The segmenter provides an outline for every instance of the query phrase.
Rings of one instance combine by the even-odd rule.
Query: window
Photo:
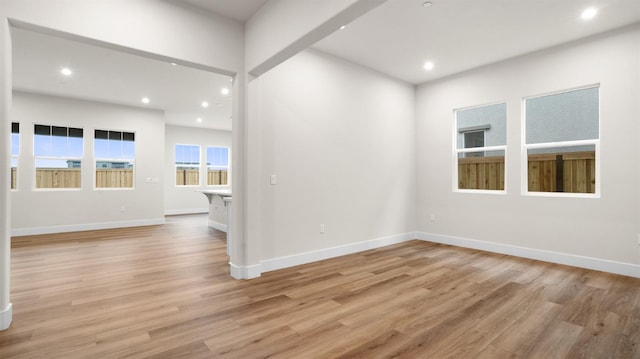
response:
[[[463,132],[464,138],[464,148],[471,148],[484,147],[485,139],[485,132],[486,131],[482,130],[477,131]]]
[[[11,183],[11,189],[17,189],[17,167],[19,151],[20,146],[19,141],[20,140],[19,133],[19,123],[11,123],[11,135],[10,139],[11,153],[11,157],[10,161],[11,165],[11,173],[10,177]]]
[[[228,185],[229,157],[229,149],[226,147],[207,147],[206,157],[207,159],[207,185]]]
[[[83,130],[79,128],[75,128],[41,125],[36,124],[34,128],[34,148],[36,175],[35,182],[35,188],[81,188],[81,168],[83,153]]]
[[[496,104],[455,110],[455,145],[454,154],[455,158],[454,177],[456,179],[455,190],[481,190],[504,191],[505,187],[506,124],[506,103]]]
[[[196,145],[183,145],[175,144],[175,151],[176,181],[176,186],[195,186],[199,185],[200,167],[200,146]]]
[[[96,163],[96,188],[133,188],[134,180],[135,140],[135,134],[131,132],[112,131],[104,130],[95,130],[94,147],[94,155]]]
[[[526,156],[526,169],[526,175],[522,178],[528,182],[522,186],[530,192],[541,192],[598,194],[597,179],[599,175],[596,166],[599,156],[599,86],[575,90],[525,99],[525,122],[524,145]]]

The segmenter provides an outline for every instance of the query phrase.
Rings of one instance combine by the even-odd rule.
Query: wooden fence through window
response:
[[[36,188],[81,188],[81,168],[38,168],[36,171]]]
[[[96,188],[133,188],[134,177],[133,174],[133,169],[96,169]]]
[[[36,188],[81,188],[81,169],[77,168],[40,168],[36,170]],[[133,188],[134,180],[133,169],[96,169],[96,188]],[[14,185],[15,178],[14,171],[12,171],[12,185]]]
[[[471,189],[494,190],[504,190],[504,178],[505,168],[503,155],[496,157],[467,157],[458,159],[458,181],[459,189]]]
[[[81,188],[81,168],[40,168],[36,170],[36,188]],[[133,169],[96,169],[96,188],[133,188],[134,184],[134,176]],[[199,170],[188,169],[190,170],[176,170],[176,185],[199,185]],[[228,170],[209,170],[207,173],[207,185],[228,185]],[[11,189],[17,188],[17,168],[11,168]]]
[[[208,170],[207,177],[207,185],[227,185],[228,183],[228,171],[226,170]]]
[[[528,185],[529,191],[542,192],[592,193],[595,193],[595,179],[596,173],[595,156],[595,152],[591,151],[585,152],[560,153],[546,154],[533,154],[528,156]]]
[[[192,186],[199,185],[199,170],[195,169],[176,169],[176,185],[181,186]],[[207,170],[207,185],[228,185],[228,170]]]
[[[578,152],[543,154],[533,154],[528,156],[528,190],[534,192],[595,193],[595,152],[589,151],[587,152]],[[504,157],[467,157],[458,159],[458,189],[504,190]]]
[[[11,189],[16,189],[17,187],[17,168],[15,167],[11,167]]]
[[[199,169],[176,169],[176,185],[181,186],[192,186],[199,185]]]

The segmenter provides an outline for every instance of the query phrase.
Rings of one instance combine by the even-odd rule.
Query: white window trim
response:
[[[175,188],[194,188],[203,187],[203,169],[202,171],[203,163],[203,156],[206,156],[206,154],[203,154],[202,147],[204,146],[196,144],[175,143],[173,147],[173,163],[174,165],[173,184]],[[180,165],[176,164],[176,146],[190,146],[199,148],[199,154],[198,172],[199,170],[198,177],[199,183],[196,185],[178,185],[175,178],[175,173],[178,167],[185,167],[185,165]]]
[[[13,192],[17,192],[19,189],[19,177],[20,169],[19,167],[20,163],[19,159],[21,152],[20,148],[21,146],[21,139],[20,132],[17,133],[18,137],[18,153],[14,155],[15,154],[10,154],[10,169],[12,166],[11,167],[11,162],[14,158],[16,163],[15,169],[16,167],[16,186],[17,187],[9,189]],[[11,131],[10,136],[10,148],[11,146],[11,136],[15,133]],[[15,123],[18,123],[19,128],[20,126],[20,122],[15,122],[11,121],[12,126],[14,122]]]
[[[458,134],[463,134],[462,139],[462,147],[464,147],[464,132],[475,132],[481,130],[483,131],[485,137],[484,142],[486,145],[486,130],[491,127],[483,128],[484,125],[477,126],[477,130],[460,132],[458,128],[457,112],[482,107],[503,104],[508,108],[507,101],[498,101],[480,105],[455,108],[453,111],[454,122],[453,123],[453,145],[452,162],[453,166],[452,188],[454,193],[463,193],[484,194],[503,195],[507,195],[508,186],[507,155],[508,157],[507,145],[478,147],[474,148],[462,148],[458,149]],[[477,152],[486,152],[489,151],[504,151],[504,161],[505,165],[504,176],[504,190],[461,189],[458,186],[458,157],[460,153]],[[508,128],[508,123],[504,125]],[[505,142],[507,140],[505,132]]]
[[[128,158],[120,158],[116,159],[104,158],[95,158],[95,139],[96,141],[95,132],[98,131],[112,131],[125,133],[130,133],[134,134],[134,150],[135,148],[135,137],[137,137],[137,132],[131,130],[113,129],[95,128],[92,129],[93,135],[92,139],[93,171],[93,178],[92,183],[94,191],[116,191],[121,190],[125,191],[130,190],[136,190],[136,168],[135,158],[130,159]],[[112,162],[133,162],[133,187],[97,187],[96,183],[97,177],[97,161]]]
[[[231,148],[227,146],[205,145],[204,158],[205,156],[204,163],[205,171],[203,171],[204,175],[204,180],[203,182],[204,186],[209,187],[217,188],[222,187],[227,187],[231,185]],[[227,185],[208,185],[208,172],[210,167],[207,163],[207,153],[206,148],[227,148],[227,162],[228,164],[226,168],[227,172]]]
[[[598,97],[599,103],[601,98],[600,93],[600,83],[583,86],[521,98],[521,116],[522,120],[521,125],[521,196],[540,197],[571,198],[582,198],[597,199],[601,198],[601,174],[600,139],[567,141],[527,144],[526,139],[526,101],[532,99],[547,96],[560,94],[587,89],[594,88],[598,88]],[[539,192],[529,191],[528,186],[528,150],[561,147],[565,147],[584,146],[585,145],[595,145],[595,193],[548,192]],[[602,119],[600,102],[598,108],[598,135],[601,136],[601,127]]]
[[[32,191],[37,192],[60,191],[82,191],[85,185],[83,180],[84,170],[83,172],[84,167],[83,163],[85,163],[87,141],[85,139],[85,128],[81,127],[74,127],[70,125],[60,125],[37,123],[32,123],[32,130],[35,125],[54,127],[64,127],[68,129],[71,128],[75,128],[83,130],[82,143],[82,157],[38,156],[35,155],[35,135],[36,137],[35,131],[31,133],[32,139],[32,149],[33,159],[31,187]],[[80,170],[81,176],[80,187],[76,188],[36,188],[37,172],[36,162],[40,159],[47,160],[80,161],[81,165]],[[67,134],[67,140],[69,137]]]

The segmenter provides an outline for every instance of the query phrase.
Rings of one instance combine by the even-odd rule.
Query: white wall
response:
[[[164,114],[158,111],[20,92],[14,92],[12,114],[12,121],[20,123],[20,153],[18,161],[18,189],[12,192],[12,232],[16,235],[142,224],[163,223],[164,173]],[[40,124],[84,128],[84,155],[82,169],[82,188],[78,190],[34,190],[33,123]],[[93,139],[94,129],[119,130],[135,133],[136,155],[134,173],[134,189],[95,189],[93,150]],[[161,183],[147,183],[145,178],[159,178]]]
[[[414,87],[363,68],[317,52],[306,51],[295,56],[259,78],[261,141],[260,147],[261,159],[261,259],[265,260],[406,233],[414,229],[414,140]],[[269,184],[271,174],[277,174],[277,184],[273,186]],[[319,224],[325,224],[326,234],[319,234]]]
[[[0,45],[1,53],[5,56],[0,55],[0,78],[4,80],[0,85],[0,188],[5,189],[0,191],[0,331],[8,328],[12,320],[12,305],[10,301],[10,249],[11,245],[10,228],[11,224],[10,213],[11,204],[10,187],[10,129],[11,87],[12,73],[11,41],[8,22],[0,16]]]
[[[229,131],[211,130],[199,128],[166,125],[165,140],[164,155],[166,159],[165,164],[165,176],[166,180],[164,185],[165,195],[165,214],[206,213],[209,209],[209,205],[205,196],[201,193],[196,192],[196,190],[212,189],[230,189],[231,185],[225,186],[206,186],[206,173],[201,169],[200,186],[175,186],[175,144],[188,144],[200,146],[201,159],[201,163],[206,163],[206,147],[226,147],[231,148],[231,137],[232,133]],[[218,209],[223,216],[226,216],[226,211],[221,201]]]
[[[322,1],[322,6],[317,7],[320,2],[312,0],[270,0],[255,14],[245,24],[245,72],[250,74],[234,81],[234,94],[242,94],[237,90],[247,89],[246,98],[246,107],[241,103],[237,112],[244,121],[239,121],[234,113],[233,135],[234,139],[234,161],[236,165],[234,181],[233,215],[234,219],[232,232],[235,239],[231,243],[231,272],[235,278],[249,277],[246,271],[259,266],[261,256],[259,248],[262,244],[262,223],[260,211],[262,206],[260,141],[259,103],[260,91],[256,81],[250,82],[252,76],[260,76],[287,59],[308,47],[386,0],[340,0]]]
[[[639,142],[640,54],[640,27],[630,29],[556,48],[417,87],[416,104],[417,126],[418,230],[429,233],[485,241],[502,245],[509,245],[631,264],[640,264],[640,249],[638,245],[640,184]],[[521,101],[523,97],[547,93],[600,83],[601,198],[556,198],[521,195]],[[457,193],[452,192],[453,182],[453,108],[507,101],[507,195]],[[435,214],[437,220],[429,221],[430,214]]]

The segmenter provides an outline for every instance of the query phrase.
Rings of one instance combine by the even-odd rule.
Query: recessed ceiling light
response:
[[[340,30],[342,30],[346,28],[346,25],[342,25],[340,28]]]
[[[147,104],[151,101],[150,100],[148,97],[144,97],[141,99],[142,103]]]
[[[430,61],[428,61],[424,63],[423,68],[428,71],[432,70],[434,67],[434,63]]]
[[[62,68],[60,72],[65,76],[69,76],[73,74],[73,71],[71,69],[64,67],[66,68]]]
[[[432,2],[428,1],[425,1],[423,4],[424,7],[431,7],[433,5]]]
[[[209,107],[209,103],[205,101],[203,101],[201,105],[203,108],[207,108]]]
[[[197,117],[196,122],[201,123],[202,122],[202,118],[198,118]]]
[[[169,63],[173,66],[176,66],[178,64],[174,62]]]
[[[223,88],[222,87],[221,92],[224,95],[228,95],[230,92],[231,91],[227,88]]]
[[[591,7],[584,10],[581,14],[581,18],[584,20],[589,20],[594,18],[598,12],[598,9],[596,8]]]

